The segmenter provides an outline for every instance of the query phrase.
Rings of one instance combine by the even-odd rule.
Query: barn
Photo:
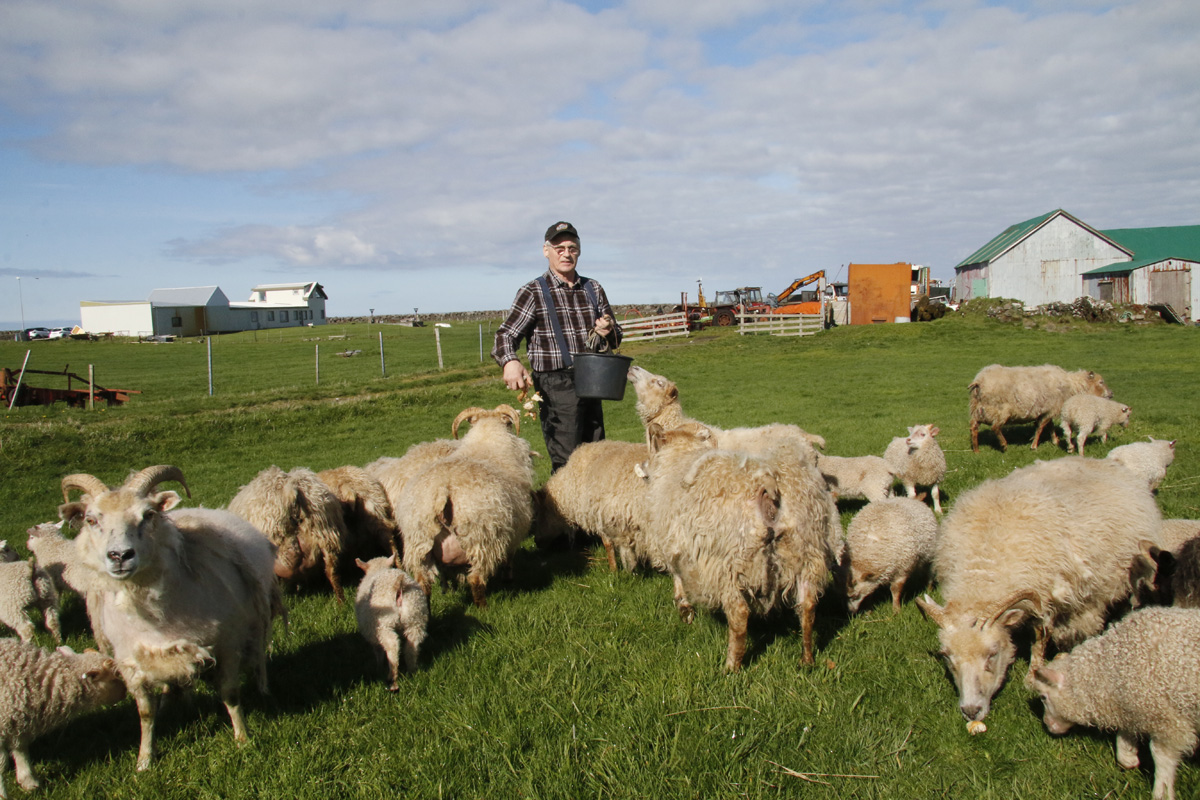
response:
[[[976,297],[1002,297],[1020,300],[1030,307],[1057,301],[1069,303],[1083,295],[1110,302],[1171,305],[1177,315],[1190,320],[1200,294],[1200,285],[1192,279],[1200,258],[1200,226],[1098,230],[1060,209],[1011,226],[956,265],[955,299],[960,301]]]
[[[313,282],[282,284],[263,284],[255,286],[248,301],[232,303],[218,286],[154,289],[145,301],[80,301],[80,327],[84,332],[96,334],[109,333],[128,336],[195,336],[208,334],[322,324],[326,323],[325,302],[328,298],[321,284]]]

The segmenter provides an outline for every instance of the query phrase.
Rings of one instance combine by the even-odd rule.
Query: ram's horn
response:
[[[1035,591],[1026,589],[1015,593],[1004,600],[993,614],[986,620],[985,625],[990,625],[994,623],[1006,612],[1023,604],[1028,604],[1029,610],[1039,617],[1043,614],[1042,599]]]
[[[64,502],[70,502],[69,492],[73,489],[77,489],[84,493],[94,497],[108,491],[109,487],[99,479],[92,475],[84,473],[78,473],[64,476],[61,482]]]
[[[146,496],[161,483],[170,480],[176,481],[182,485],[188,497],[192,496],[180,468],[172,465],[156,465],[144,469],[134,475],[127,481],[126,486],[141,496]]]
[[[515,408],[507,404],[501,404],[496,407],[495,411],[500,412],[509,418],[515,433],[519,434],[520,426],[520,414]]]
[[[486,411],[479,407],[470,407],[459,413],[452,425],[452,438],[457,439],[457,432],[460,425],[463,421],[476,415]]]

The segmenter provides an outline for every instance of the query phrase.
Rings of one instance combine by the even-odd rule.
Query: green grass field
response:
[[[356,630],[352,606],[338,606],[326,589],[288,593],[292,629],[275,633],[269,698],[245,690],[251,743],[235,745],[224,710],[206,686],[160,715],[157,761],[148,773],[134,774],[139,724],[130,701],[84,718],[36,743],[32,753],[47,798],[488,797],[1144,798],[1150,795],[1149,757],[1132,773],[1117,767],[1110,736],[1086,730],[1052,738],[1041,725],[1039,703],[1020,684],[1027,660],[1019,658],[987,719],[988,733],[971,738],[956,707],[956,693],[936,654],[936,631],[908,597],[898,617],[883,599],[852,620],[831,592],[819,607],[816,667],[801,668],[798,621],[782,611],[751,622],[748,660],[739,675],[723,674],[726,629],[720,616],[701,611],[691,627],[677,619],[666,575],[609,573],[599,545],[541,552],[528,541],[516,559],[514,580],[493,582],[486,610],[473,608],[465,591],[433,594],[431,627],[419,669],[392,695]],[[336,326],[213,339],[214,394],[209,396],[205,343],[0,342],[0,365],[16,369],[30,349],[30,368],[94,373],[100,385],[142,390],[127,406],[89,411],[56,406],[15,408],[0,424],[0,535],[24,551],[25,527],[56,517],[62,475],[83,470],[114,484],[136,467],[175,463],[186,473],[195,505],[222,506],[263,467],[361,465],[448,433],[460,409],[514,401],[487,356],[494,323],[484,326],[482,363],[476,323],[440,330],[445,368],[438,370],[433,328]],[[832,455],[878,454],[911,424],[936,423],[949,468],[941,490],[948,509],[965,489],[1028,463],[1065,454],[1046,442],[1036,454],[1027,447],[1032,426],[1009,428],[1009,453],[1000,453],[986,432],[978,456],[969,451],[966,386],[980,367],[993,362],[1097,369],[1133,412],[1131,425],[1089,448],[1089,456],[1150,435],[1178,440],[1177,459],[1158,495],[1164,516],[1199,518],[1196,397],[1200,390],[1200,331],[1176,326],[1088,326],[1067,323],[1007,324],[957,315],[933,323],[842,328],[804,339],[750,338],[726,329],[624,350],[637,364],[677,381],[687,413],[722,427],[791,421],[826,437]],[[641,439],[631,391],[623,402],[605,404],[610,439]],[[92,643],[81,602],[67,597],[63,625],[76,648]],[[1200,772],[1194,759],[1182,765],[1177,785],[1181,798],[1200,793]],[[532,422],[521,433],[544,454],[540,433]],[[388,375],[380,375],[379,332],[383,333]],[[22,794],[8,771],[10,797]]]

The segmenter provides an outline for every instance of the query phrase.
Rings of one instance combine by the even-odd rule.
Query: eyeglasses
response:
[[[577,256],[580,254],[581,250],[577,247],[564,245],[550,247],[561,257],[566,255]]]

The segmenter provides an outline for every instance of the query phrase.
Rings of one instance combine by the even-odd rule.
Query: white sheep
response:
[[[663,557],[674,581],[676,607],[683,621],[690,623],[694,617],[694,602],[723,610],[729,629],[725,669],[739,671],[745,653],[748,622],[751,611],[768,612],[778,592],[774,548],[774,524],[779,511],[780,496],[775,476],[767,461],[739,451],[713,449],[711,432],[686,425],[666,432],[653,422],[649,430],[652,454],[649,464],[648,526],[662,538]]]
[[[539,545],[544,545],[573,528],[597,536],[604,546],[610,570],[616,571],[618,557],[626,570],[633,570],[639,561],[648,562],[659,568],[663,567],[655,556],[656,549],[644,525],[647,483],[636,474],[635,468],[647,460],[649,452],[645,444],[606,440],[582,444],[573,452],[565,465],[553,473],[536,495],[534,538]]]
[[[969,386],[970,431],[973,451],[978,453],[978,432],[980,424],[989,424],[1003,451],[1008,447],[1001,427],[1009,422],[1037,422],[1031,448],[1036,449],[1042,432],[1051,421],[1060,415],[1062,405],[1068,397],[1083,393],[1104,397],[1112,396],[1102,377],[1093,371],[1081,370],[1069,373],[1056,365],[1009,367],[993,364],[982,368]],[[1054,443],[1058,442],[1057,433],[1052,426],[1051,433]]]
[[[402,570],[396,567],[396,556],[381,556],[366,562],[356,558],[356,563],[365,575],[358,588],[355,605],[357,623],[360,633],[372,647],[378,657],[388,665],[389,691],[399,691],[397,682],[401,653],[408,671],[415,671],[418,665],[419,649],[425,638],[429,617],[429,601],[419,585]]]
[[[17,782],[24,791],[32,791],[41,786],[30,764],[29,749],[34,739],[67,723],[72,717],[120,701],[125,695],[125,685],[113,660],[93,651],[77,654],[64,647],[54,651],[41,649],[31,644],[6,639],[0,641],[0,740],[4,762],[0,766],[0,798],[7,798],[3,780],[9,754],[14,762]]]
[[[302,581],[322,569],[339,603],[345,600],[338,572],[342,554],[349,536],[343,516],[341,500],[308,468],[295,468],[287,472],[272,464],[257,474],[249,483],[241,487],[227,509],[258,528],[276,547],[275,575],[286,581]]]
[[[1031,656],[1031,669],[1042,664],[1048,639],[1063,649],[1102,630],[1109,607],[1126,599],[1132,592],[1131,573],[1135,560],[1145,557],[1145,546],[1157,540],[1162,518],[1153,497],[1118,465],[1102,459],[1067,457],[1047,462],[1037,462],[963,493],[940,527],[934,568],[946,605],[939,605],[927,595],[917,603],[929,618],[938,624],[943,655],[960,692],[960,711],[968,721],[982,721],[1015,656],[1013,631],[1032,621],[1036,634]]]
[[[1154,766],[1153,800],[1175,800],[1175,776],[1179,760],[1196,750],[1200,722],[1200,610],[1153,607],[1135,611],[1098,637],[1085,641],[1034,672],[1032,686],[1042,697],[1045,725],[1052,734],[1064,734],[1075,724],[1116,732],[1116,760],[1121,767],[1128,769],[1139,767],[1138,740],[1148,739]]]
[[[364,469],[356,466],[343,466],[317,472],[317,478],[327,486],[342,504],[343,519],[350,538],[347,542],[349,553],[356,558],[371,558],[388,553],[399,555],[399,538],[393,507],[381,482]]]
[[[366,472],[380,482],[386,493],[394,512],[399,507],[405,485],[415,475],[433,463],[452,454],[461,442],[455,439],[438,439],[411,445],[402,457],[382,457],[364,466]]]
[[[1087,437],[1094,432],[1101,435],[1102,442],[1106,443],[1109,429],[1116,424],[1127,427],[1131,414],[1131,407],[1103,397],[1090,394],[1079,394],[1068,398],[1062,405],[1061,414],[1061,423],[1068,452],[1075,452],[1076,442],[1072,440],[1073,430],[1077,432],[1078,454],[1083,455]]]
[[[637,394],[637,411],[650,436],[651,424],[664,430],[707,428],[719,448],[750,453],[769,462],[776,478],[780,496],[779,510],[775,521],[778,586],[782,598],[791,603],[801,622],[804,645],[802,663],[812,664],[816,605],[831,576],[831,569],[841,562],[844,545],[840,520],[834,496],[828,491],[825,480],[820,471],[816,447],[825,447],[824,439],[794,425],[772,424],[755,428],[737,428],[724,430],[695,421],[684,415],[675,383],[635,366],[630,369],[628,376]]]
[[[274,575],[275,548],[263,534],[231,512],[205,509],[174,509],[181,499],[175,491],[155,492],[159,484],[172,479],[186,486],[180,469],[162,464],[131,475],[123,485],[111,490],[91,474],[70,475],[63,479],[63,491],[82,490],[81,500],[60,506],[62,519],[82,525],[75,544],[83,564],[94,572],[93,590],[101,599],[93,624],[109,644],[140,715],[141,737],[137,762],[138,771],[149,768],[153,752],[154,722],[163,686],[191,683],[203,667],[213,666],[217,691],[229,714],[236,741],[248,740],[240,698],[240,673],[244,664],[256,672],[259,691],[267,692],[266,659],[273,615],[283,607]]]
[[[52,579],[46,571],[37,566],[33,559],[23,560],[5,541],[0,541],[0,623],[16,631],[21,640],[27,642],[33,639],[35,629],[26,612],[31,609],[40,612],[45,626],[58,644],[62,641],[59,613],[59,598]]]
[[[946,462],[944,454],[935,437],[941,432],[935,425],[926,424],[908,427],[908,437],[895,437],[885,450],[884,459],[889,468],[903,485],[908,497],[916,497],[916,486],[929,486],[935,512],[941,514],[939,483],[946,473]]]
[[[1157,490],[1165,476],[1167,468],[1173,463],[1175,456],[1175,441],[1155,439],[1149,436],[1147,442],[1137,442],[1116,447],[1109,451],[1106,458],[1121,465],[1134,473],[1145,481],[1152,492]]]
[[[52,578],[59,592],[69,589],[82,596],[86,596],[90,574],[82,564],[76,551],[74,540],[66,538],[62,532],[63,521],[42,523],[28,528],[26,546],[37,560],[38,566],[46,570]]]
[[[900,610],[902,593],[910,577],[933,560],[938,527],[934,513],[923,503],[911,498],[889,498],[869,503],[855,515],[846,531],[846,552],[849,567],[846,571],[848,608],[851,614],[856,613],[864,600],[882,586],[890,587],[894,614]]]
[[[452,453],[426,466],[406,483],[396,511],[403,541],[404,566],[429,595],[433,582],[446,568],[467,569],[466,581],[477,607],[486,607],[486,583],[499,566],[510,559],[529,530],[533,514],[532,489],[534,475],[529,444],[519,436],[519,413],[504,403],[492,411],[474,407],[462,410],[451,426],[454,438],[464,420],[472,426]]]
[[[829,489],[837,499],[864,499],[874,502],[891,496],[891,487],[895,479],[892,469],[882,457],[871,455],[852,457],[844,457],[819,454],[817,458],[817,466]]]

